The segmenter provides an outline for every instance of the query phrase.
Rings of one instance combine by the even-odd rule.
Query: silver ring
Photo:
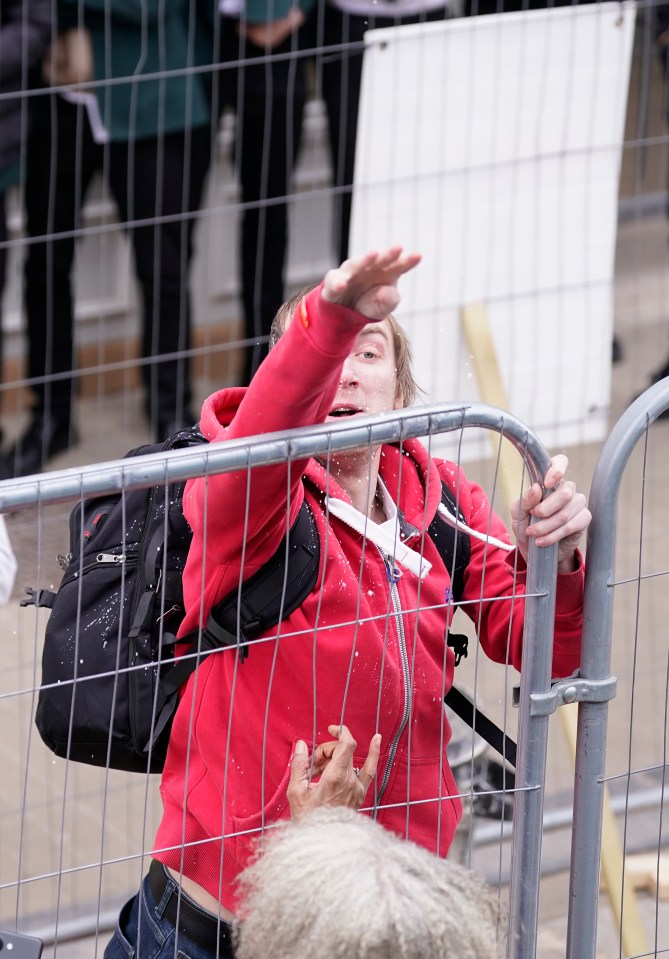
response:
[[[360,771],[358,767],[354,767],[354,772],[357,778],[358,776],[359,778]]]

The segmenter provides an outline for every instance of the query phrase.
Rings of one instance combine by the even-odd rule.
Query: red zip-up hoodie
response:
[[[367,797],[381,824],[444,856],[462,812],[446,751],[450,735],[442,700],[453,679],[453,653],[445,644],[451,615],[449,574],[427,532],[440,502],[442,479],[452,487],[468,526],[509,543],[504,523],[491,510],[485,494],[453,464],[433,459],[418,440],[382,447],[379,473],[398,508],[407,543],[432,564],[424,579],[407,570],[398,578],[381,550],[327,510],[327,496],[351,502],[334,478],[314,459],[195,479],[187,485],[183,507],[194,534],[184,575],[185,615],[181,636],[205,623],[213,605],[238,587],[274,554],[306,498],[320,538],[320,565],[316,587],[299,608],[252,647],[243,664],[231,648],[209,656],[189,680],[175,717],[161,787],[164,810],[153,855],[195,881],[234,912],[235,878],[248,862],[257,838],[270,823],[289,815],[286,793],[291,755],[298,738],[311,745],[330,739],[328,724],[345,722],[359,743],[355,763],[362,766],[372,734],[383,734],[378,776]],[[211,443],[323,422],[332,408],[344,362],[367,319],[321,299],[320,288],[310,294],[292,324],[260,368],[250,388],[223,390],[206,400],[200,427]],[[471,537],[471,557],[465,574],[464,607],[476,622],[480,642],[491,659],[521,668],[524,565],[520,555]],[[553,675],[568,675],[579,665],[584,569],[558,577]]]

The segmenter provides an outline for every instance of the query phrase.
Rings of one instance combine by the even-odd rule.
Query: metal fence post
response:
[[[614,575],[618,497],[622,473],[636,443],[659,414],[669,407],[669,382],[664,380],[650,388],[637,399],[618,420],[603,447],[594,472],[590,495],[592,518],[588,539],[583,643],[580,674],[582,679],[609,688],[610,692],[593,701],[580,701],[579,706],[576,755],[567,948],[566,959],[595,959],[605,765],[608,704],[614,681],[610,674],[613,609],[614,595],[610,587]]]

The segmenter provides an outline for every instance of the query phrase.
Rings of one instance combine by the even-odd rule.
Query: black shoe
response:
[[[43,469],[51,458],[77,444],[76,432],[71,428],[69,419],[47,416],[41,412],[35,412],[25,432],[16,442],[7,455],[9,466],[15,476],[23,476],[38,472]]]

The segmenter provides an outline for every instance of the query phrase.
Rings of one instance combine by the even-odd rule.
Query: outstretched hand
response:
[[[543,490],[539,483],[535,483],[524,492],[521,499],[515,502],[511,507],[512,524],[521,556],[527,561],[529,539],[534,538],[537,546],[549,546],[559,542],[558,559],[558,572],[563,573],[571,572],[578,568],[578,559],[575,552],[591,520],[585,495],[577,491],[574,482],[564,479],[568,465],[568,459],[563,453],[551,458],[551,463],[544,479],[544,487],[552,491],[542,500]],[[530,526],[530,517],[535,517],[537,521]]]
[[[382,321],[399,305],[400,297],[397,285],[400,277],[415,267],[420,261],[421,255],[417,253],[404,253],[401,246],[394,246],[383,252],[370,252],[360,257],[346,260],[337,268],[330,270],[325,276],[322,296],[326,301],[343,305],[352,309],[373,321]]]
[[[353,758],[357,744],[346,725],[329,725],[328,730],[336,739],[317,746],[311,758],[306,743],[301,740],[297,742],[291,764],[290,778],[287,793],[292,819],[296,820],[314,808],[326,805],[345,806],[358,810],[362,805],[369,787],[375,776],[380,752],[381,735],[377,733],[372,738],[366,760],[359,770],[354,769]],[[320,777],[317,781],[313,781],[314,777]]]

